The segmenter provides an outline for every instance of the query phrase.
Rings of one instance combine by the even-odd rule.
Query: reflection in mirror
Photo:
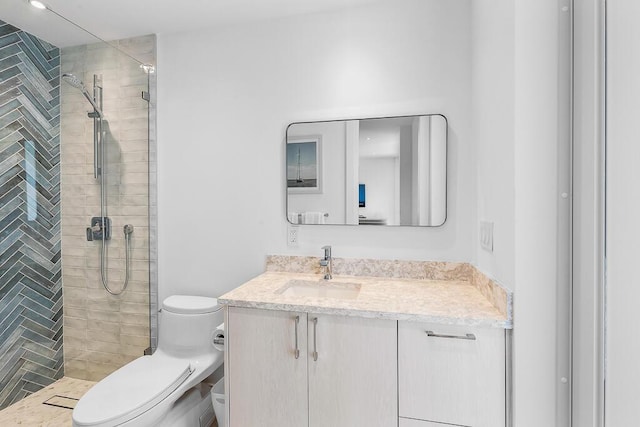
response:
[[[287,128],[286,145],[287,218],[290,223],[297,224],[439,226],[446,221],[447,121],[442,114],[371,119],[294,123]]]

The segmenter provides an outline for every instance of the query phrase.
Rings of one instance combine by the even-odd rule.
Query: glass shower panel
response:
[[[154,52],[155,40],[152,36],[132,39],[62,48],[60,73],[70,75],[80,81],[96,105],[92,105],[78,85],[63,83],[61,89],[61,156],[62,248],[64,303],[64,334],[65,376],[97,381],[142,354],[150,346],[149,289],[149,103],[142,97],[149,92],[149,76],[132,54],[150,55]]]

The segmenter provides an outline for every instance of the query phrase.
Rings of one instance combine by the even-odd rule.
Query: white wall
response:
[[[472,44],[473,141],[477,146],[477,219],[494,223],[494,253],[481,250],[477,230],[473,240],[478,268],[512,290],[515,284],[514,217],[515,184],[514,179],[514,114],[515,91],[514,70],[515,40],[514,35],[514,2],[510,0],[473,0],[472,5]]]
[[[606,318],[606,349],[605,426],[610,427],[638,424],[637,404],[640,393],[640,369],[637,356],[640,352],[640,334],[638,308],[640,297],[637,268],[639,251],[638,238],[640,234],[640,198],[638,194],[640,149],[638,138],[640,131],[640,83],[637,70],[640,65],[640,53],[637,48],[637,41],[640,37],[638,22],[640,18],[640,3],[621,0],[609,0],[607,6],[607,64],[606,175]]]
[[[567,111],[563,110],[568,94],[569,75],[562,72],[565,65],[560,58],[570,57],[560,48],[568,41],[569,14],[561,11],[557,1],[547,0],[534,2],[501,0],[474,0],[472,9],[473,37],[473,135],[477,148],[477,220],[494,222],[494,252],[481,250],[476,237],[474,244],[478,267],[514,291],[514,421],[516,427],[565,426],[569,411],[568,401],[569,385],[561,382],[562,377],[570,377],[565,365],[557,364],[558,356],[568,355],[568,340],[562,335],[569,309],[558,296],[568,284],[563,279],[568,272],[568,250],[563,236],[569,235],[565,217],[560,221],[560,215],[568,215],[568,200],[559,201],[561,192],[569,192],[562,179],[569,171],[568,161],[559,151],[569,143],[565,131]]]
[[[320,246],[333,244],[335,256],[466,261],[472,260],[472,220],[475,207],[474,148],[470,141],[470,29],[468,0],[402,0],[363,8],[204,31],[159,36],[158,75],[158,151],[159,299],[176,292],[218,296],[263,271],[265,254],[298,254],[321,255]],[[284,141],[286,125],[299,121],[414,114],[439,112],[449,118],[449,219],[440,228],[397,228],[334,226],[305,226],[300,229],[300,248],[287,247],[284,190]]]
[[[262,271],[266,253],[319,255],[322,244],[333,244],[335,256],[471,261],[515,291],[515,425],[519,427],[556,425],[557,290],[559,95],[559,9],[556,0],[520,1],[493,0],[453,1],[403,0],[356,10],[306,16],[264,23],[159,37],[159,244],[160,298],[175,292],[219,295]],[[448,220],[442,228],[371,228],[340,226],[302,227],[300,248],[287,248],[284,191],[284,132],[287,124],[298,121],[442,112],[449,120]],[[494,255],[478,251],[476,224],[479,217],[496,223]],[[472,38],[474,49],[480,49],[471,61]],[[475,25],[471,34],[471,3]]]
[[[584,0],[574,5],[574,116],[574,140],[580,142],[574,144],[573,251],[573,365],[573,421],[575,426],[598,427],[604,418],[603,341],[604,324],[602,314],[603,309],[604,267],[604,174],[603,170],[604,148],[603,128],[604,130],[604,6],[600,0]]]
[[[561,377],[568,378],[570,373],[566,366],[557,365],[557,355],[568,353],[568,339],[563,339],[564,318],[570,306],[560,306],[558,295],[568,286],[563,271],[568,269],[566,239],[569,230],[560,229],[559,224],[565,224],[568,211],[569,200],[561,198],[561,194],[569,191],[565,178],[568,167],[568,158],[564,164],[561,152],[568,146],[568,135],[565,131],[568,114],[569,75],[566,65],[571,55],[565,49],[569,35],[570,13],[562,11],[563,5],[568,12],[569,1],[559,3],[555,0],[515,1],[514,14],[515,65],[514,70],[514,181],[515,185],[514,212],[515,245],[514,296],[515,300],[514,315],[515,423],[516,427],[559,426],[567,425],[569,383],[562,383]]]

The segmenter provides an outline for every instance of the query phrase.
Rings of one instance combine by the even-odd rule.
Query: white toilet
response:
[[[153,355],[140,357],[114,372],[91,388],[78,402],[73,412],[73,427],[147,426],[200,426],[213,419],[213,411],[208,387],[200,383],[223,364],[224,353],[213,347],[212,339],[216,326],[224,321],[222,308],[214,298],[175,295],[164,300],[160,314],[160,321],[158,347]]]

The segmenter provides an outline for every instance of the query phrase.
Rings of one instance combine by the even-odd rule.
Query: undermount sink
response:
[[[360,291],[361,285],[356,283],[327,281],[295,280],[289,280],[284,286],[277,291],[277,293],[287,296],[324,298],[347,299],[356,299]]]

